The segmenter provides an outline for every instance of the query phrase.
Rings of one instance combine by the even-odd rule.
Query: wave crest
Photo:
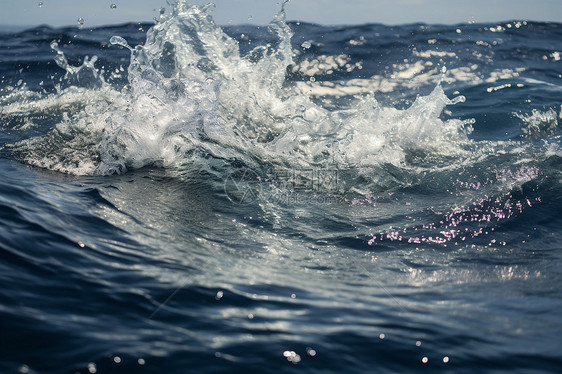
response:
[[[337,163],[341,167],[374,167],[390,164],[399,167],[441,166],[454,159],[470,157],[474,144],[467,138],[471,130],[470,121],[444,120],[440,117],[444,107],[465,99],[460,97],[452,101],[444,93],[439,84],[429,96],[420,97],[406,110],[380,106],[373,94],[358,96],[347,107],[335,109],[322,106],[305,87],[289,80],[287,73],[294,66],[290,27],[285,22],[283,8],[268,26],[273,43],[258,46],[246,53],[241,53],[238,41],[224,33],[210,16],[211,6],[196,6],[180,0],[171,15],[165,16],[147,33],[146,42],[132,49],[122,37],[112,36],[111,43],[131,50],[131,60],[128,69],[128,84],[123,89],[111,86],[94,67],[95,56],[79,67],[71,67],[55,42],[52,46],[57,53],[56,63],[67,71],[67,86],[54,93],[32,100],[25,108],[42,107],[62,114],[61,118],[45,136],[23,140],[11,147],[26,163],[72,174],[104,174],[121,173],[148,165],[181,166],[207,156],[228,160],[236,159],[248,164],[259,162],[302,167]],[[23,116],[25,109],[8,105],[2,112]],[[68,101],[77,104],[76,110],[67,110]]]

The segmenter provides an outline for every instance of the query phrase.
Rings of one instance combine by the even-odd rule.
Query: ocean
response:
[[[330,26],[286,21],[282,8],[268,26],[245,25],[220,27],[212,21],[212,9],[180,2],[152,24],[133,23],[113,26],[15,29],[0,29],[0,373],[18,373],[555,373],[562,367],[562,61],[562,24],[515,20],[493,23]]]

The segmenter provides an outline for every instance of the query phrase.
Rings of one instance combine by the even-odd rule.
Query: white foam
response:
[[[61,121],[44,137],[25,140],[14,147],[24,161],[34,165],[73,174],[111,174],[151,165],[180,167],[201,155],[241,159],[247,162],[254,160],[301,166],[336,163],[341,167],[394,165],[408,168],[408,154],[417,152],[432,158],[440,168],[448,157],[457,164],[471,158],[472,143],[468,138],[471,128],[468,121],[440,119],[444,107],[452,104],[439,85],[444,73],[429,62],[398,67],[394,78],[374,77],[369,80],[339,81],[330,88],[343,95],[364,92],[387,92],[399,85],[436,83],[436,88],[430,95],[418,98],[410,108],[403,110],[381,106],[371,94],[357,99],[344,110],[328,110],[313,103],[312,96],[332,83],[320,85],[286,84],[286,70],[292,63],[291,31],[284,21],[283,9],[268,27],[277,40],[276,46],[259,46],[245,56],[241,55],[237,41],[226,35],[213,21],[210,15],[211,6],[193,6],[179,0],[170,16],[164,16],[147,34],[146,44],[130,48],[122,37],[112,37],[111,42],[131,49],[131,60],[128,70],[129,85],[117,91],[104,81],[94,66],[95,57],[78,67],[69,66],[62,51],[54,44],[57,64],[66,70],[70,86],[54,94],[32,98],[26,103],[16,101],[2,108],[3,113],[21,113],[31,110],[49,110],[65,113]],[[346,68],[347,58],[335,55],[309,64],[316,73],[336,68]],[[445,79],[471,79],[472,68],[447,70]]]

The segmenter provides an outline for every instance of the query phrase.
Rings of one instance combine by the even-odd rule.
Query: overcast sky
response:
[[[418,22],[451,24],[471,21],[482,22],[495,22],[515,19],[562,22],[562,0],[292,0],[287,6],[287,18],[330,25],[335,24],[350,24],[373,23],[396,24]],[[77,18],[83,18],[86,26],[120,23],[134,21],[151,21],[157,13],[155,9],[162,7],[169,8],[165,0],[0,0],[0,25],[20,25],[31,26],[41,24],[56,26],[77,24]],[[266,24],[280,7],[280,0],[214,0],[217,7],[214,13],[216,21],[221,24],[235,23]],[[192,3],[201,4],[209,2],[193,0]],[[117,5],[113,10],[111,4]]]

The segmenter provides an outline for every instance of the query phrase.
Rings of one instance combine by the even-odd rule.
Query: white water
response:
[[[96,56],[79,67],[70,66],[56,43],[52,44],[57,64],[66,71],[66,87],[53,94],[37,97],[30,94],[28,101],[7,103],[2,109],[4,115],[45,110],[62,113],[61,119],[46,136],[22,141],[14,146],[15,151],[29,164],[72,174],[111,174],[151,165],[180,167],[209,154],[218,158],[238,159],[248,164],[257,161],[299,167],[334,164],[344,167],[375,167],[388,164],[403,168],[411,168],[406,157],[412,153],[423,154],[441,168],[450,162],[457,164],[482,156],[468,137],[471,121],[443,120],[439,117],[446,106],[465,100],[462,96],[453,101],[446,97],[440,85],[428,96],[418,98],[412,106],[404,110],[381,106],[371,94],[359,96],[346,108],[331,111],[312,102],[312,95],[306,87],[285,81],[287,68],[292,66],[291,30],[284,21],[283,9],[268,26],[277,41],[274,45],[259,46],[242,56],[237,41],[226,35],[210,16],[211,6],[192,6],[180,0],[170,16],[164,16],[147,34],[146,44],[130,48],[122,37],[112,37],[111,44],[131,49],[131,60],[128,70],[129,85],[120,90],[105,82],[95,66]]]

